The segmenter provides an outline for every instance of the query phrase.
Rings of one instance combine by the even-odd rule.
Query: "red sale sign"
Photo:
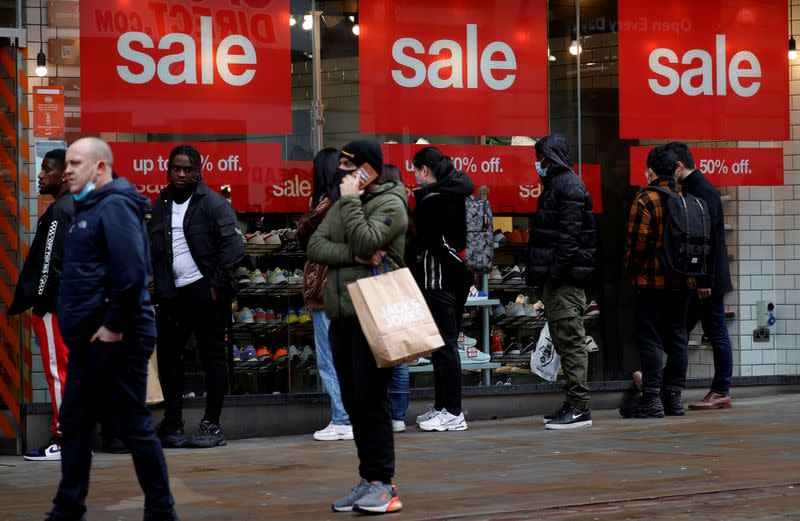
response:
[[[276,143],[209,142],[205,143],[191,143],[201,154],[203,161],[203,179],[209,187],[218,192],[224,184],[231,187],[232,203],[235,210],[241,212],[302,213],[307,211],[312,191],[312,163],[308,161],[284,161],[281,157],[282,146]],[[170,152],[179,143],[147,142],[111,143],[115,159],[114,167],[120,176],[127,178],[142,194],[153,200],[168,183],[167,168]]]
[[[437,145],[436,147],[453,159],[456,168],[466,173],[477,187],[484,186],[489,187],[489,200],[494,213],[530,213],[535,211],[543,188],[539,177],[534,168],[535,152],[534,147],[461,145]],[[383,144],[384,164],[393,164],[400,169],[409,194],[417,185],[414,177],[412,160],[415,153],[426,145]],[[583,179],[592,199],[594,210],[597,214],[602,212],[600,173],[600,165],[584,164],[582,168]]]
[[[620,137],[634,139],[782,140],[789,138],[789,72],[787,51],[788,23],[786,4],[779,2],[755,2],[751,0],[671,0],[667,2],[647,2],[639,0],[619,0],[619,69]]]
[[[84,80],[81,98],[81,124],[84,131],[204,134],[278,134],[291,132],[289,0],[157,0],[146,2],[132,2],[128,0],[81,0],[80,19],[81,47],[81,76]]]
[[[548,133],[548,79],[547,0],[506,0],[502,2],[487,2],[483,0],[403,0],[370,0],[359,4],[360,35],[359,39],[360,127],[362,132],[389,133],[421,133],[439,135],[543,135]]]
[[[780,186],[784,184],[783,158],[783,148],[693,148],[691,151],[697,168],[701,170],[714,186]],[[630,148],[630,159],[631,165],[630,180],[631,186],[641,186],[645,184],[646,158],[652,147],[639,146]]]

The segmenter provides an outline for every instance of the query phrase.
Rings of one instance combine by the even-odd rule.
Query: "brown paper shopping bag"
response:
[[[360,279],[347,286],[362,329],[375,357],[378,367],[384,368],[393,366],[425,356],[441,347],[444,343],[422,294],[408,268],[404,268],[380,275]]]
[[[164,399],[158,375],[157,357],[155,348],[149,360],[148,367],[147,385],[146,396],[146,404],[151,405],[161,403]]]

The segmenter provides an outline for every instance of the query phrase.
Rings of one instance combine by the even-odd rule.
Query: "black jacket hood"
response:
[[[134,186],[124,178],[117,178],[99,190],[95,190],[89,194],[85,200],[80,202],[76,201],[76,209],[88,209],[98,204],[107,197],[113,195],[120,195],[125,197],[144,213],[149,212],[150,208],[149,200],[145,197],[139,194]]]
[[[466,197],[472,195],[475,187],[473,181],[463,172],[453,168],[445,177],[431,184],[419,188],[414,191],[414,195],[417,199],[430,193],[435,192]]]
[[[537,142],[535,146],[537,152],[552,161],[554,166],[561,167],[556,170],[566,169],[573,172],[573,163],[567,140],[563,136],[556,134],[546,136]]]

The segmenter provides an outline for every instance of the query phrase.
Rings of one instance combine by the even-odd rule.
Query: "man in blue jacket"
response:
[[[75,200],[76,214],[65,240],[63,268],[57,307],[62,333],[69,350],[67,385],[60,413],[62,435],[62,478],[48,521],[77,521],[83,519],[92,457],[91,445],[97,417],[104,408],[113,407],[115,430],[132,455],[137,476],[145,495],[144,521],[177,520],[169,487],[166,462],[145,401],[148,362],[155,345],[156,335],[154,314],[147,289],[150,276],[150,259],[144,215],[150,205],[125,179],[112,179],[113,156],[108,144],[98,138],[83,138],[68,148],[65,176]]]
[[[683,192],[695,196],[706,203],[711,219],[710,251],[707,262],[707,276],[697,279],[697,289],[690,303],[687,320],[687,333],[691,332],[699,321],[702,325],[703,332],[712,344],[715,372],[710,391],[702,400],[689,404],[689,409],[696,410],[721,409],[731,407],[730,389],[733,367],[732,349],[725,317],[724,304],[724,295],[733,290],[727,254],[724,217],[720,193],[696,167],[692,154],[686,144],[681,142],[671,142],[664,147],[675,153],[678,159],[677,176]]]

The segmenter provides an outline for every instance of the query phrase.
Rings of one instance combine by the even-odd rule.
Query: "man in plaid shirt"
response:
[[[637,194],[631,208],[628,224],[628,238],[626,252],[626,267],[631,273],[635,291],[635,329],[641,360],[643,392],[631,409],[620,411],[625,417],[648,418],[685,414],[681,394],[685,384],[688,361],[688,340],[685,324],[693,279],[674,274],[662,267],[657,256],[663,241],[667,196],[657,191],[643,188]],[[661,146],[653,149],[648,155],[646,176],[649,187],[662,187],[678,194],[676,171],[678,160],[675,153]],[[667,362],[663,367],[663,353],[667,354]]]

